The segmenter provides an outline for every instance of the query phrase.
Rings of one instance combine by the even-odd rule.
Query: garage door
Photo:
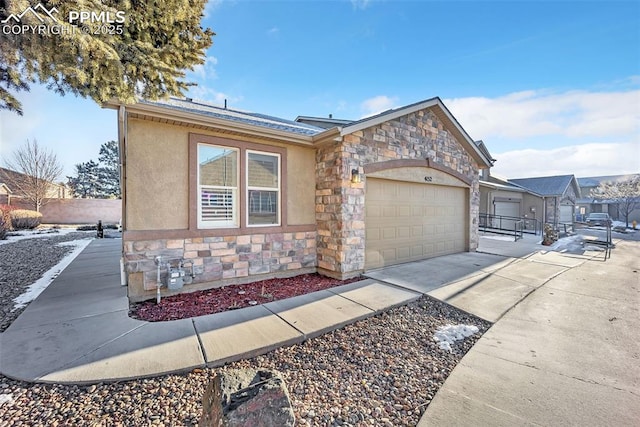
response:
[[[560,208],[560,223],[573,223],[573,206],[571,205],[561,205]]]
[[[520,203],[511,201],[494,201],[495,210],[494,208],[495,216],[499,218],[494,218],[494,227],[509,230],[513,230],[517,220],[509,219],[500,217],[513,217],[520,218]]]
[[[365,269],[368,270],[394,264],[418,260],[436,256],[466,251],[467,215],[466,189],[454,187],[368,178],[366,184],[365,229],[366,233],[365,250]]]

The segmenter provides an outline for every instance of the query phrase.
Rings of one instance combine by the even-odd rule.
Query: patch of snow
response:
[[[70,246],[75,246],[75,249],[64,257],[61,261],[49,270],[39,279],[34,283],[29,286],[25,292],[17,297],[13,300],[15,304],[12,310],[16,310],[24,307],[29,303],[37,298],[62,271],[89,245],[93,239],[83,239],[59,243],[59,245]]]
[[[498,235],[484,235],[481,237],[494,240],[506,241],[513,242],[514,240],[514,236]]]
[[[71,233],[80,232],[74,228],[42,228],[44,229],[27,230],[11,231],[5,240],[0,240],[0,245],[14,242],[27,239],[44,237],[48,237],[64,235]],[[95,231],[90,231],[89,233],[95,234]]]
[[[455,325],[447,324],[447,325],[439,327],[434,334],[434,340],[439,343],[440,349],[452,352],[451,345],[458,341],[473,335],[479,331],[478,326],[461,324]]]
[[[560,252],[571,252],[582,251],[583,247],[584,237],[577,234],[572,236],[566,237],[560,239],[547,248],[550,250]]]
[[[6,403],[8,403],[10,404],[14,402],[14,399],[12,394],[0,394],[0,406]]]

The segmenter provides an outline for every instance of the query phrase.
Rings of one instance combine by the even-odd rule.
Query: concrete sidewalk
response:
[[[85,383],[136,378],[189,370],[196,367],[214,366],[264,353],[281,346],[293,344],[419,298],[421,294],[391,285],[368,280],[258,306],[177,321],[151,323],[128,318],[129,305],[125,287],[120,286],[119,265],[121,240],[105,239],[93,241],[18,318],[0,337],[0,372],[9,377],[29,381],[64,383]]]
[[[328,290],[248,308],[172,322],[150,323],[129,319],[126,288],[119,286],[120,241],[107,239],[93,241],[0,337],[0,372],[8,376],[29,381],[65,383],[85,383],[151,376],[224,363],[261,354],[274,348],[302,341],[427,294],[496,323],[463,358],[430,405],[419,425],[631,425],[640,418],[640,298],[638,272],[640,265],[640,242],[619,242],[610,259],[603,263],[601,253],[565,254],[549,252],[531,242],[509,242],[490,239],[480,246],[485,253],[462,253],[383,269],[369,273],[370,279]]]
[[[640,248],[639,242],[619,241],[610,259],[605,262],[595,253],[582,256],[569,256],[556,253],[538,253],[514,264],[530,263],[528,272],[544,280],[545,274],[538,276],[540,268],[548,270],[551,265],[565,269],[537,286],[534,280],[528,283],[535,288],[527,298],[505,313],[473,347],[456,367],[427,409],[418,426],[479,426],[546,425],[637,426],[640,419]],[[440,290],[442,296],[453,290],[447,287]],[[474,312],[473,302],[466,301],[470,311]],[[462,304],[462,295],[457,302]]]

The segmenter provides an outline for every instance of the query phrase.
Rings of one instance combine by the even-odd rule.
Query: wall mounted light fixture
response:
[[[359,169],[352,169],[351,174],[351,182],[355,184],[356,184],[361,182],[361,176],[358,170]]]

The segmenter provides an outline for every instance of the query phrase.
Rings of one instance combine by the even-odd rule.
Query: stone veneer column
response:
[[[351,183],[351,170],[360,167],[359,162],[354,157],[354,150],[349,146],[337,143],[331,143],[319,148],[317,152],[316,181],[316,219],[318,230],[317,245],[318,267],[321,272],[332,277],[345,278],[361,273],[364,267],[364,183],[355,184]]]
[[[321,272],[330,276],[343,278],[359,274],[364,269],[365,239],[365,194],[366,176],[359,185],[350,182],[351,169],[358,168],[361,173],[364,165],[392,160],[411,159],[426,159],[451,169],[469,178],[472,184],[469,189],[469,250],[476,250],[479,242],[478,221],[480,196],[479,185],[479,172],[477,163],[463,148],[432,111],[426,109],[344,136],[342,142],[332,142],[319,147],[316,154],[316,207],[318,268]]]

